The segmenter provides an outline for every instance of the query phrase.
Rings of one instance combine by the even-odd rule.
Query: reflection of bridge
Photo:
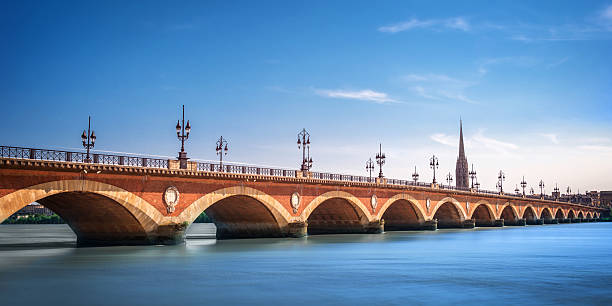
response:
[[[602,209],[564,202],[549,198],[533,198],[483,191],[466,190],[401,180],[379,179],[371,183],[367,177],[230,165],[224,165],[223,170],[214,164],[190,162],[186,170],[178,169],[178,161],[161,159],[94,154],[92,163],[84,163],[83,153],[8,147],[0,147],[0,221],[5,219],[26,205],[36,201],[53,210],[65,220],[77,234],[79,244],[169,244],[184,241],[186,227],[204,210],[216,223],[218,238],[299,237],[308,234],[347,233],[379,233],[385,230],[435,229],[448,227],[469,228],[476,226],[528,225],[593,221],[599,218]]]

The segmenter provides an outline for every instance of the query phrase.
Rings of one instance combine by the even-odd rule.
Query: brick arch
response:
[[[31,203],[57,194],[73,192],[80,192],[98,194],[114,201],[132,214],[139,222],[145,230],[150,230],[154,229],[163,222],[164,217],[156,208],[146,201],[138,196],[128,191],[113,185],[95,181],[87,180],[60,180],[35,185],[24,188],[6,195],[0,198],[0,220],[4,220],[22,208]]]
[[[550,219],[554,219],[555,218],[553,212],[552,214],[552,210],[549,207],[545,206],[547,207],[543,207],[540,213],[539,217],[540,219],[544,219],[544,212],[547,211],[550,217]]]
[[[413,197],[405,193],[401,193],[394,196],[388,199],[380,208],[376,216],[376,219],[381,219],[384,214],[391,205],[400,200],[405,200],[410,203],[413,208],[417,214],[418,218],[422,220],[425,220],[426,215],[418,201]]]
[[[553,216],[555,218],[557,218],[557,214],[560,212],[562,216],[562,218],[566,218],[566,214],[565,213],[562,209],[563,208],[559,207],[555,210],[555,212]]]
[[[576,212],[572,209],[570,208],[567,213],[566,216],[566,218],[570,219],[577,218]]]
[[[433,217],[439,208],[441,206],[446,203],[451,203],[458,211],[463,221],[467,218],[467,214],[459,201],[451,197],[447,197],[438,201],[431,211],[430,218],[434,218]]]
[[[241,196],[251,198],[263,205],[274,217],[281,227],[285,226],[291,221],[291,216],[281,203],[271,196],[259,190],[250,187],[242,186],[235,186],[233,187],[226,187],[206,194],[192,203],[180,213],[180,215],[174,218],[179,221],[184,221],[186,220],[192,222],[203,212],[208,208],[222,200],[232,197],[239,197]]]
[[[492,219],[495,219],[496,215],[493,209],[491,204],[487,201],[483,200],[478,201],[478,202],[471,205],[470,206],[472,207],[468,212],[470,216],[470,219],[473,219],[475,213],[479,206],[484,205],[485,209],[486,208]],[[471,209],[471,214],[470,212]]]
[[[301,220],[306,221],[317,207],[325,202],[325,201],[336,198],[346,200],[353,208],[358,215],[362,222],[372,221],[374,219],[369,212],[365,205],[357,198],[353,195],[347,192],[341,191],[329,191],[318,196],[306,205],[299,218]]]
[[[528,219],[527,218],[526,214],[528,209],[531,209],[533,214],[535,218],[535,219],[539,219],[539,214],[537,213],[537,209],[530,204],[529,204],[524,207],[522,217],[520,218],[526,219]]]
[[[583,211],[579,211],[576,217],[582,219],[586,218],[584,216],[584,215]]]
[[[586,216],[588,219],[592,219],[593,218],[593,214],[591,212],[587,212]]]
[[[509,206],[513,212],[514,216],[518,219],[520,218],[520,215],[516,208],[512,203],[508,202],[507,202],[501,206],[500,207],[499,209],[497,218],[500,219],[502,218],[502,214],[505,208]]]

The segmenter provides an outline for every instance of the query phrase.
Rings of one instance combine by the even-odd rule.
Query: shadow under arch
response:
[[[385,231],[417,230],[422,229],[425,222],[425,215],[418,203],[418,201],[409,195],[405,194],[398,194],[387,200],[380,209],[377,215],[378,219],[384,220]]]
[[[244,186],[234,186],[220,189],[206,194],[192,203],[176,218],[180,221],[188,221],[192,223],[203,211],[212,219],[217,228],[216,235],[217,239],[252,238],[275,237],[283,237],[288,235],[288,226],[291,216],[279,202],[271,196],[259,190]]]
[[[308,235],[327,234],[356,233],[362,233],[367,232],[367,227],[372,218],[368,211],[361,201],[351,194],[343,191],[330,191],[318,196],[307,205],[301,215],[301,220],[307,221],[307,231]]]
[[[589,219],[592,219],[593,218],[593,214],[591,212],[587,212],[586,216],[588,220]]]
[[[510,203],[506,203],[501,207],[500,218],[504,220],[504,225],[525,225],[524,223],[520,222],[519,214],[515,206]]]
[[[552,220],[553,218],[552,212],[549,207],[543,207],[542,211],[540,215],[540,219],[542,219],[546,221]]]
[[[527,220],[527,222],[534,221],[538,219],[538,217],[535,208],[531,205],[527,205],[524,210],[522,218]]]
[[[141,198],[130,192],[113,185],[89,180],[62,180],[49,182],[27,187],[4,196],[0,200],[0,218],[3,220],[32,202],[37,202],[58,214],[71,228],[77,236],[77,245],[129,245],[158,243],[157,229],[164,219],[163,215],[154,207]]]
[[[437,219],[437,228],[464,228],[464,222],[466,218],[466,214],[459,202],[453,198],[448,197],[438,201],[438,202],[432,211],[433,219]]]
[[[555,218],[558,219],[565,219],[565,215],[562,209],[560,207],[558,208],[557,209],[555,213]]]
[[[580,212],[578,213],[577,218],[582,219],[584,219],[584,215],[582,211],[578,211]]]
[[[475,208],[472,212],[471,219],[473,219],[475,223],[475,226],[480,227],[496,226],[495,223],[495,215],[493,210],[491,206],[488,202],[484,201],[480,201],[475,204]]]
[[[576,217],[575,213],[573,209],[570,209],[567,214],[567,219],[575,219]]]

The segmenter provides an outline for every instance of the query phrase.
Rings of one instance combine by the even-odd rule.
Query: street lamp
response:
[[[535,193],[533,187],[530,187],[530,195],[534,195]]]
[[[216,143],[216,154],[219,155],[220,161],[220,171],[223,172],[223,164],[222,166],[223,155],[227,155],[228,151],[228,145],[227,140],[222,137],[224,136],[221,136],[219,140]]]
[[[555,185],[554,192],[555,198],[558,199],[560,195],[558,185],[557,187],[557,182]]]
[[[516,190],[514,190],[517,195],[520,195],[520,191],[518,187],[518,186],[517,184],[515,189]]]
[[[374,169],[375,168],[374,163],[370,157],[369,159],[366,163],[366,171],[370,172],[369,173],[369,182],[371,182],[372,174],[372,172]]]
[[[452,182],[453,182],[453,178],[450,172],[449,172],[447,176],[446,175],[446,180],[449,186],[451,186]]]
[[[567,192],[568,197],[571,193],[571,188],[568,186],[566,190]]]
[[[439,163],[438,158],[433,155],[430,159],[430,168],[434,169],[433,170],[433,179],[432,183],[435,184],[436,184],[436,170],[439,166]]]
[[[186,126],[185,124],[184,105],[182,105],[182,120],[177,121],[176,130],[178,139],[181,141],[181,150],[178,157],[180,164],[180,169],[187,169],[187,154],[184,149],[184,142],[188,139],[191,128],[188,120]]]
[[[377,153],[376,158],[376,162],[379,166],[379,178],[383,178],[382,166],[385,164],[386,157],[384,153],[382,153],[382,146],[383,145],[379,144],[379,153]]]
[[[501,169],[498,176],[498,181],[496,185],[497,188],[499,189],[500,193],[503,193],[503,181],[505,181],[505,175],[503,171]]]
[[[413,179],[415,186],[418,180],[419,176],[419,175],[417,171],[416,166],[415,167],[415,171],[412,175],[412,179]]]
[[[468,173],[471,179],[471,187],[473,190],[474,186],[474,181],[476,177],[476,173],[477,174],[475,170],[474,171],[473,163],[472,165],[472,170]]]
[[[476,191],[478,191],[480,186],[480,183],[477,181],[478,182],[474,183],[474,188],[475,186]]]
[[[83,147],[85,148],[87,152],[86,154],[86,158],[84,162],[89,163],[91,163],[90,153],[90,149],[94,147],[96,138],[95,133],[94,131],[90,131],[91,125],[91,118],[92,117],[88,116],[88,127],[87,131],[84,130],[81,136],[82,142]]]
[[[312,166],[312,158],[311,158],[309,153],[310,143],[310,136],[308,132],[304,129],[299,133],[298,134],[298,141],[297,139],[298,149],[300,149],[301,148],[303,152],[303,156],[301,168],[302,171],[308,171]],[[308,149],[308,155],[306,155],[306,149]]]
[[[525,180],[524,175],[523,178],[520,184],[521,184],[523,191],[523,196],[525,196],[525,189],[527,185],[527,182]]]
[[[544,196],[543,189],[545,186],[543,181],[541,179],[538,186],[540,187],[541,191],[541,197],[543,197]]]

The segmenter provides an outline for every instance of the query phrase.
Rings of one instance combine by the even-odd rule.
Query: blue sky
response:
[[[408,178],[416,166],[424,181],[432,179],[427,160],[433,153],[440,157],[440,173],[454,172],[457,153],[459,117],[463,118],[468,162],[474,165],[483,188],[494,189],[498,170],[507,172],[506,186],[515,186],[523,175],[534,188],[542,178],[550,191],[555,183],[576,189],[612,189],[610,178],[612,171],[612,1],[471,1],[467,2],[399,1],[370,2],[350,1],[298,1],[183,2],[180,6],[165,2],[53,2],[7,1],[0,4],[0,97],[3,107],[2,144],[51,148],[80,148],[79,136],[90,114],[98,137],[96,150],[176,156],[179,144],[173,129],[184,103],[193,128],[187,147],[190,158],[215,160],[214,142],[221,134],[229,140],[229,161],[293,168],[298,168],[301,156],[295,143],[297,133],[305,126],[312,136],[313,171],[365,174],[365,161],[376,153],[380,141],[388,158],[384,171],[388,177]]]

